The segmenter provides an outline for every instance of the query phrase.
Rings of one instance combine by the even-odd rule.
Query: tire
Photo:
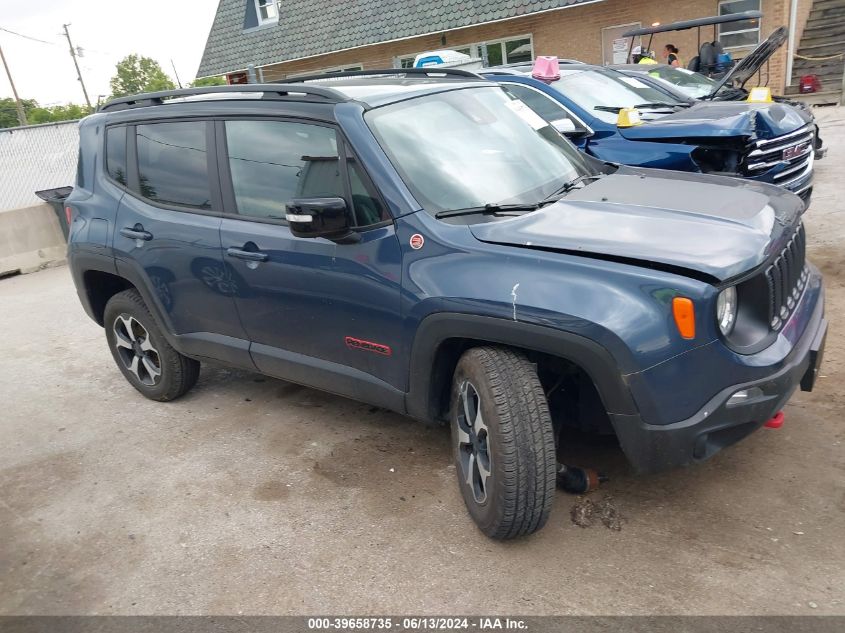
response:
[[[147,398],[161,402],[171,401],[185,394],[195,385],[199,377],[200,363],[179,353],[168,343],[140,295],[134,288],[115,294],[107,303],[104,314],[104,327],[109,348],[118,367],[128,382]]]
[[[556,486],[556,459],[553,427],[546,398],[534,365],[523,355],[508,349],[493,347],[478,347],[469,350],[461,357],[454,372],[450,413],[453,449],[459,487],[470,515],[484,534],[495,539],[509,539],[533,533],[543,527],[549,516]],[[481,420],[476,416],[480,408]]]

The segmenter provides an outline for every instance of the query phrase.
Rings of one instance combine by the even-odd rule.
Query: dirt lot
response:
[[[535,537],[503,544],[489,541],[474,528],[457,494],[446,429],[428,429],[394,414],[257,375],[204,367],[198,388],[177,403],[155,404],[135,393],[114,367],[101,329],[85,317],[65,267],[0,281],[0,614],[195,614],[412,613],[615,614],[845,614],[845,389],[841,381],[845,340],[839,317],[845,306],[845,109],[819,110],[831,154],[818,165],[816,195],[807,221],[812,257],[827,275],[828,311],[832,325],[821,384],[813,394],[798,394],[786,408],[787,422],[780,431],[763,430],[702,466],[652,477],[634,477],[617,447],[577,447],[587,462],[605,468],[613,479],[592,498],[599,504],[607,493],[622,517],[621,530],[573,525],[569,512],[577,499],[559,491],[550,524]]]

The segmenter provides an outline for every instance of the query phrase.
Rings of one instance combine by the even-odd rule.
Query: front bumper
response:
[[[723,389],[690,418],[673,424],[661,425],[648,424],[637,415],[611,415],[611,419],[624,452],[637,471],[644,472],[655,472],[687,465],[707,459],[722,449],[737,442],[759,428],[780,411],[797,388],[811,392],[822,359],[828,322],[824,319],[824,301],[820,299],[804,333],[778,371],[764,378],[729,386]],[[763,393],[740,404],[728,405],[728,400],[738,391],[757,387]]]

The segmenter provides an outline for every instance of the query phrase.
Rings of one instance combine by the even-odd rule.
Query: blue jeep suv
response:
[[[136,390],[155,401],[172,401],[195,385],[203,361],[252,370],[383,407],[428,422],[451,424],[457,479],[469,513],[486,535],[508,539],[538,530],[548,518],[555,487],[560,430],[569,427],[617,436],[623,451],[638,470],[653,471],[699,462],[762,426],[779,412],[796,388],[811,390],[822,355],[826,326],[821,275],[806,259],[801,199],[779,187],[729,178],[616,166],[585,156],[530,109],[499,86],[458,71],[372,71],[359,75],[284,84],[191,89],[116,99],[82,122],[78,181],[66,203],[71,219],[68,259],[80,299],[89,316],[102,326],[117,367]]]

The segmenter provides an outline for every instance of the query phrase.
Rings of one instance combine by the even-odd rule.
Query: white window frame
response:
[[[507,52],[505,44],[509,42],[527,39],[529,42],[531,54],[531,60],[535,59],[534,43],[532,33],[491,40],[487,40],[466,45],[454,46],[453,49],[465,48],[469,48],[473,57],[482,57],[481,52],[481,46],[489,47],[497,45],[501,46],[502,56],[502,64],[512,63],[507,58]]]
[[[505,44],[509,42],[528,39],[531,53],[531,60],[535,59],[534,43],[532,34],[529,33],[516,36],[509,36],[509,37],[466,44],[459,44],[448,46],[449,50],[454,50],[469,49],[469,53],[471,57],[481,57],[481,46],[491,46],[500,45],[502,48],[502,63],[505,64],[511,63],[507,60],[507,52]],[[407,60],[413,61],[417,54],[405,54],[394,57],[394,68],[401,68],[402,61]]]
[[[258,26],[263,26],[275,24],[278,24],[279,20],[279,4],[277,0],[254,0],[256,15]],[[274,17],[262,18],[261,9],[271,7],[275,13]]]
[[[761,19],[757,18],[758,23],[756,28],[725,31],[724,28],[731,28],[731,24],[718,24],[717,39],[721,41],[723,35],[732,35],[744,33],[757,32],[756,42],[749,44],[745,44],[733,46],[724,46],[725,50],[747,48],[756,46],[760,43],[761,23]],[[719,15],[722,15],[722,6],[736,3],[742,0],[720,0],[718,5]],[[758,6],[756,10],[760,11],[762,7],[762,0],[757,0]]]

